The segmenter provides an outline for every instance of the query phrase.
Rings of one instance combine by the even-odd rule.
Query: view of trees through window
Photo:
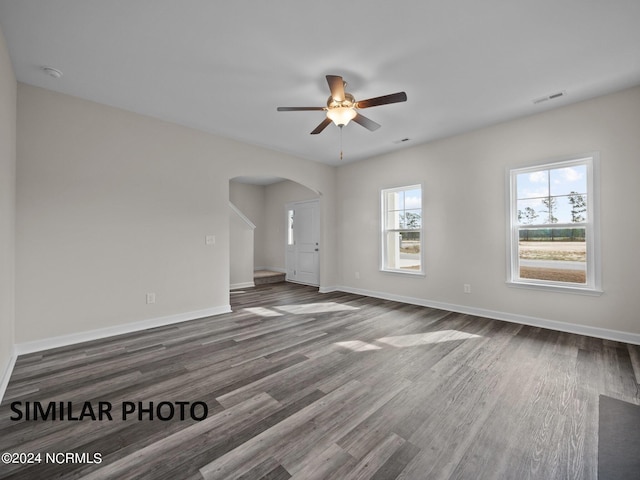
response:
[[[588,192],[587,187],[587,167],[584,163],[577,165],[523,172],[516,175],[516,208],[518,239],[518,261],[520,278],[583,284],[587,282],[587,247],[586,236]]]

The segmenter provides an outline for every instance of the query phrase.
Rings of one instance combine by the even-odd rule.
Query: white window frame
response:
[[[380,270],[384,272],[396,273],[413,276],[425,276],[424,253],[424,191],[422,183],[404,186],[381,189],[381,212],[380,263]],[[403,191],[415,190],[420,188],[421,194],[421,220],[419,229],[410,229],[406,228],[400,229],[389,229],[387,224],[388,216],[388,193]],[[388,247],[388,233],[393,232],[419,232],[420,236],[420,270],[414,270],[395,268],[390,268],[387,257]]]
[[[601,288],[600,243],[599,219],[600,215],[599,202],[599,155],[596,151],[588,154],[578,155],[572,157],[550,160],[522,167],[507,169],[506,176],[506,183],[508,195],[506,212],[508,229],[507,234],[507,284],[511,286],[542,290],[590,295],[601,295],[603,292]],[[520,278],[519,257],[518,245],[520,228],[531,228],[531,226],[518,224],[517,211],[517,175],[524,173],[570,167],[585,164],[587,172],[587,218],[585,222],[575,223],[562,223],[535,225],[540,228],[569,228],[579,226],[585,227],[586,257],[586,284],[523,278]]]

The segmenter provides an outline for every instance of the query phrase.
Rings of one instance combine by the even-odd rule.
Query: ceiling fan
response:
[[[356,101],[353,95],[345,91],[346,83],[341,76],[333,75],[326,75],[327,80],[331,94],[328,99],[326,107],[278,107],[276,111],[314,111],[319,110],[326,111],[326,117],[311,133],[312,135],[321,133],[332,121],[337,126],[342,127],[346,125],[352,120],[371,131],[377,130],[381,125],[358,113],[356,110],[377,106],[401,102],[408,100],[405,91],[359,101]]]

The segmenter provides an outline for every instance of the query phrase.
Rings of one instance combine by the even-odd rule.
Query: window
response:
[[[595,155],[512,170],[509,177],[510,198],[509,281],[512,285],[554,289],[584,293],[600,293],[597,215],[597,192],[595,186],[597,159]]]
[[[382,249],[382,270],[387,271],[417,274],[423,274],[423,243],[422,220],[422,189],[421,184],[403,187],[382,190],[381,202],[382,206]]]
[[[294,229],[293,231],[294,223],[294,217],[295,213],[293,209],[287,209],[287,245],[289,246],[294,245]]]

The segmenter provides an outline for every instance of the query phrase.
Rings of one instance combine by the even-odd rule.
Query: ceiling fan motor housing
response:
[[[355,107],[355,99],[353,95],[345,92],[344,97],[345,97],[343,101],[338,101],[333,98],[333,96],[329,96],[327,102],[327,106],[329,109],[342,107],[351,108]]]

